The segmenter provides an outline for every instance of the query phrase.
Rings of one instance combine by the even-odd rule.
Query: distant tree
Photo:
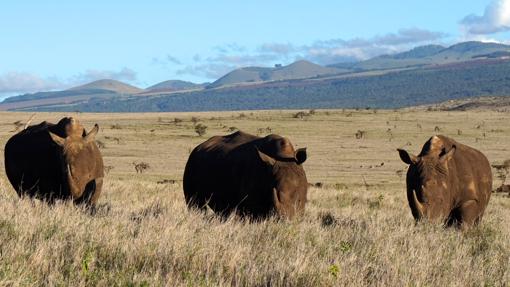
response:
[[[356,139],[361,139],[365,137],[366,133],[366,131],[358,130],[355,135]]]
[[[204,125],[199,123],[200,124],[195,125],[195,131],[200,137],[206,134],[206,131],[208,127]]]
[[[265,127],[267,128],[258,128],[257,131],[257,135],[260,135],[269,134],[273,131],[272,130],[270,127]]]
[[[136,171],[136,173],[140,173],[140,174],[149,169],[150,169],[150,165],[148,163],[144,162],[134,162],[131,164],[133,164]]]
[[[259,76],[262,81],[267,81],[271,79],[271,73],[267,71],[266,71],[259,73]]]
[[[97,146],[99,149],[103,149],[106,148],[106,147],[105,143],[99,140],[94,141],[96,142]]]
[[[293,118],[299,119],[303,119],[311,115],[312,115],[312,113],[308,113],[303,111],[302,111],[295,113],[293,116]],[[315,111],[314,112],[315,114]]]
[[[110,171],[114,169],[114,166],[106,165],[105,167],[104,165],[104,170],[105,174],[109,174]]]

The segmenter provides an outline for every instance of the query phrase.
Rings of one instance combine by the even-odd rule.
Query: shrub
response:
[[[206,131],[208,127],[202,124],[199,124],[195,125],[195,131],[200,137],[206,134]]]
[[[355,134],[356,139],[361,139],[365,137],[366,135],[366,131],[358,130]]]
[[[95,141],[97,146],[99,149],[103,149],[107,147],[106,146],[105,143],[99,140],[97,140]]]
[[[105,174],[109,174],[110,171],[114,169],[114,166],[106,165],[105,167],[104,165],[104,170]]]
[[[264,128],[258,128],[257,131],[257,135],[261,135],[268,134],[272,133],[272,129],[270,127],[266,127]]]
[[[141,174],[147,170],[150,169],[150,165],[149,164],[145,162],[141,162],[137,163],[138,162],[133,162],[134,167],[136,171],[136,173],[140,173]]]
[[[293,118],[300,119],[302,119],[308,116],[309,116],[309,114],[305,112],[301,111],[296,113],[293,116]]]

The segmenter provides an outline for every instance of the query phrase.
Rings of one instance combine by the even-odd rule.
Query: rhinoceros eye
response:
[[[437,185],[437,181],[434,179],[430,179],[432,180],[428,180],[425,184],[425,186],[429,187],[433,187]]]

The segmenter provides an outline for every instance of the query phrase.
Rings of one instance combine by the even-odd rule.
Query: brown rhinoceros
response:
[[[196,147],[190,155],[184,173],[184,194],[188,207],[204,209],[207,205],[218,214],[227,215],[235,211],[240,215],[255,218],[262,218],[275,213],[283,217],[291,218],[304,211],[307,194],[308,183],[302,164],[306,159],[306,148],[295,150],[289,139],[276,135],[269,135],[262,138],[238,131],[226,136],[215,136]]]
[[[439,135],[430,138],[424,145],[420,154],[415,156],[402,149],[398,149],[401,160],[410,165],[407,174],[407,196],[412,213],[416,221],[426,217],[429,221],[443,222],[448,226],[454,225],[464,229],[480,222],[491,195],[492,185],[492,176],[490,164],[485,156],[479,151],[445,136]]]
[[[103,160],[94,138],[98,131],[97,124],[88,134],[78,121],[72,118],[63,118],[56,124],[45,122],[31,126],[11,137],[5,145],[5,168],[8,179],[20,197],[25,196],[41,199],[51,203],[58,199],[71,199],[78,204],[82,203],[88,206],[94,206],[101,192],[104,173]]]

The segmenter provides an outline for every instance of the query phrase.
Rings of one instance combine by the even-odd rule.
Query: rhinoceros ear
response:
[[[51,132],[49,132],[49,134],[51,138],[56,144],[60,146],[64,146],[65,140],[65,139]]]
[[[297,150],[295,155],[297,163],[299,165],[305,162],[307,158],[307,155],[306,148],[301,148]]]
[[[259,157],[263,162],[273,167],[276,162],[277,161],[268,155],[264,153],[257,149],[256,149]]]
[[[456,146],[454,144],[451,149],[449,151],[445,151],[444,154],[441,155],[439,160],[440,160],[441,163],[444,163],[450,160],[453,156],[456,150]]]
[[[94,128],[85,136],[84,140],[87,142],[91,142],[95,140],[95,136],[96,136],[99,130],[99,128],[98,124],[95,124]]]
[[[400,157],[403,162],[410,165],[413,164],[417,164],[415,163],[419,160],[418,159],[415,155],[410,154],[405,150],[401,149],[397,149],[398,152]]]

